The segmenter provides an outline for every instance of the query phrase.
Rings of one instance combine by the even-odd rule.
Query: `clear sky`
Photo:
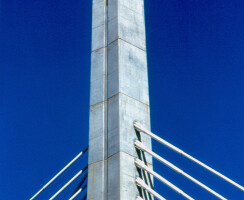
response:
[[[91,41],[91,0],[0,0],[0,163],[0,200],[28,199],[47,181],[88,144],[90,59]],[[149,77],[152,131],[172,143],[241,184],[244,185],[244,133],[244,1],[240,0],[203,1],[191,0],[145,0],[146,23]],[[226,197],[235,200],[244,199],[242,192],[153,141],[153,150]],[[153,169],[197,199],[207,200],[215,198],[156,161]],[[86,157],[82,159],[48,190],[40,198],[46,199],[88,162]],[[183,199],[163,185],[155,181],[155,189],[168,199]],[[79,182],[76,182],[60,199],[66,199]]]

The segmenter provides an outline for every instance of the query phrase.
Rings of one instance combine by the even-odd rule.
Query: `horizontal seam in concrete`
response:
[[[145,52],[147,52],[146,49],[143,49],[137,46],[136,46],[133,44],[119,37],[117,38],[109,43],[109,44],[93,50],[91,52],[97,51],[103,48],[107,48],[108,47],[113,43],[119,40],[123,41],[135,47],[136,48],[137,48]]]
[[[113,41],[109,43],[107,47],[110,48],[114,47],[112,46],[114,45],[115,47],[117,43],[115,42],[119,39],[118,38]],[[114,43],[115,43],[116,44],[114,44]],[[118,45],[117,44],[117,46],[118,46]]]
[[[137,46],[136,46],[133,44],[121,38],[117,38],[119,39],[137,48],[145,52],[146,52],[146,49],[143,49]]]
[[[130,96],[122,92],[119,92],[117,93],[112,96],[108,98],[108,101],[112,98],[116,96],[117,95],[122,94],[128,97],[141,103],[149,107],[150,107],[150,105],[141,101]]]
[[[96,51],[100,51],[98,50],[108,47],[106,46],[106,45],[99,48],[92,50],[91,53]]]
[[[100,104],[105,103],[108,101],[106,100],[102,101],[101,101],[97,103],[93,104],[88,107],[91,107],[89,108],[94,107]]]
[[[90,108],[98,105],[99,104],[105,103],[109,101],[111,101],[109,100],[120,94],[122,94],[128,97],[141,103],[149,107],[150,107],[150,105],[141,101],[130,96],[122,92],[117,92],[117,93],[107,99],[108,100],[101,101],[95,104],[90,105]]]
[[[117,155],[115,154],[124,153],[132,157],[136,158],[138,157],[135,157],[135,156],[123,151],[119,151],[113,154],[108,157],[107,158],[107,159],[112,158],[110,157]]]
[[[106,46],[102,47],[101,47],[97,49],[91,51],[91,53],[98,51],[104,48],[105,50]]]
[[[110,22],[115,19],[119,17],[117,16],[114,17],[108,20],[108,22]]]
[[[132,157],[137,158],[139,157],[132,155],[129,153],[123,151],[119,151],[115,153],[114,153],[108,157],[102,160],[99,160],[95,162],[91,163],[89,163],[89,165],[94,164],[101,162],[104,162],[113,156],[115,156],[115,155],[120,153],[124,153]],[[147,161],[147,163],[152,164],[152,163]]]
[[[96,164],[100,162],[104,162],[108,159],[102,159],[104,160],[99,160],[95,162],[89,163],[88,166],[91,165]]]
[[[115,127],[117,128],[114,128],[110,130],[107,131],[111,132],[109,131],[115,131],[113,130],[119,129],[119,127]]]
[[[95,29],[105,25],[104,22],[103,24],[96,26],[92,26],[92,29]]]
[[[120,40],[125,42],[141,50],[145,52],[147,52],[146,49],[143,49],[137,46],[136,46],[133,44],[119,37],[117,38],[108,44],[108,46],[115,42],[115,41]]]
[[[87,139],[90,141],[94,139],[97,139],[99,137],[104,137],[103,133],[102,135],[101,135]]]
[[[115,155],[120,153],[124,153],[132,157],[137,158],[139,157],[135,156],[123,151],[119,151],[111,155],[107,158],[107,160],[113,156],[115,156]],[[151,164],[153,163],[151,163],[147,161],[147,163]]]
[[[94,103],[89,106],[89,108],[95,107],[95,106],[104,102],[105,104],[106,100],[104,100],[100,101],[96,103],[95,104],[96,101],[94,99]],[[90,103],[92,103],[91,99],[90,98]],[[104,94],[103,97],[104,99]]]

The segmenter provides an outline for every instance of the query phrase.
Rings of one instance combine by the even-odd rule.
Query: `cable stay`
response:
[[[136,200],[145,200],[143,199],[139,196],[137,196]]]
[[[209,171],[236,187],[241,190],[244,191],[244,187],[227,177],[200,161],[190,155],[186,153],[182,150],[178,148],[170,143],[154,134],[148,130],[139,123],[135,121],[134,124],[135,129],[140,132],[142,132],[148,135],[152,138],[174,151],[187,158],[204,168]]]
[[[82,186],[83,184],[86,180],[88,176],[88,172],[87,172],[82,179],[78,186],[77,186],[75,190],[71,196],[75,194]]]
[[[71,179],[59,190],[48,200],[53,200],[54,199],[65,189],[75,180],[89,167],[87,166],[82,170],[81,170]]]
[[[136,166],[137,166],[142,169],[146,171],[152,175],[160,181],[169,187],[182,196],[189,200],[193,200],[195,199],[191,197],[184,192],[176,186],[171,183],[167,180],[155,172],[147,166],[142,161],[138,159],[137,158],[135,162]]]
[[[33,200],[42,192],[52,183],[62,174],[76,161],[83,155],[87,152],[88,148],[87,146],[82,152],[81,152],[72,160],[61,170],[49,181],[34,195],[29,199],[32,200]],[[82,173],[82,169],[80,172],[77,173]]]
[[[85,182],[88,176],[88,171],[84,176],[83,178],[73,193],[69,199],[75,199],[75,197],[76,197],[88,186],[86,185],[82,188],[83,183]],[[87,194],[84,194],[86,195],[82,198],[85,200]]]
[[[150,193],[155,197],[160,200],[166,200],[165,198],[160,195],[156,192],[144,182],[141,178],[137,177],[136,180],[137,185],[138,185],[146,190]],[[139,198],[140,200],[140,197],[137,197],[137,199]]]
[[[206,190],[212,194],[220,199],[224,200],[228,200],[222,196],[205,185],[188,174],[186,173],[182,170],[171,163],[158,155],[157,154],[153,152],[140,142],[138,140],[134,142],[136,147],[137,148],[145,152],[146,152],[156,159],[160,161],[160,162],[164,164],[173,170],[184,176],[193,182]]]
[[[75,194],[70,197],[69,200],[72,200],[76,198],[87,186],[87,184],[82,188],[78,189],[75,193]],[[83,199],[87,197],[85,195],[85,197]]]

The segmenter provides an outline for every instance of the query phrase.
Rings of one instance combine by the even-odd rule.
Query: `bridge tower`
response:
[[[72,194],[69,200],[73,200],[80,194],[87,189],[83,199],[94,200],[151,200],[155,197],[160,200],[166,199],[154,190],[151,175],[186,199],[191,200],[195,199],[152,169],[152,157],[216,197],[223,200],[227,199],[206,185],[156,153],[151,150],[151,137],[162,145],[170,149],[198,165],[244,192],[244,187],[217,171],[160,137],[150,131],[150,122],[146,47],[145,36],[144,0],[93,0],[92,21],[92,38],[90,100],[89,139],[89,148],[88,165],[81,169],[52,196],[49,200],[53,200],[78,178],[82,176],[78,186]],[[33,200],[48,187],[74,163],[88,151],[87,147],[63,168],[36,193],[29,200]],[[86,181],[88,176],[88,184]]]
[[[93,0],[92,21],[92,40],[90,94],[89,144],[88,191],[88,200],[135,200],[140,191],[135,182],[136,178],[139,174],[135,165],[135,158],[140,156],[137,152],[134,145],[134,140],[139,138],[150,150],[151,146],[151,140],[149,136],[144,135],[140,136],[135,130],[133,126],[134,119],[142,124],[148,129],[150,129],[148,82],[147,61],[145,35],[144,4],[144,0]],[[144,158],[148,165],[152,167],[152,160],[149,155]]]

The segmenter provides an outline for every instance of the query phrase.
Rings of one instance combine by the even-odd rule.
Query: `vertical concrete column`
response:
[[[134,161],[138,155],[134,146],[134,140],[138,137],[132,124],[136,119],[150,130],[149,98],[148,89],[147,57],[146,52],[144,10],[144,0],[93,0],[92,41],[91,70],[90,112],[89,149],[88,190],[88,199],[107,200],[135,200],[139,192],[134,180],[138,174]],[[148,136],[142,135],[140,140],[149,148],[151,148],[151,140]],[[148,165],[152,165],[152,159],[148,155],[146,158]]]
[[[107,199],[107,157],[107,5],[106,0],[93,0],[92,17],[92,42],[91,65],[90,92],[90,108],[89,131],[89,156],[88,160],[89,164],[88,171],[88,199],[104,200]]]

